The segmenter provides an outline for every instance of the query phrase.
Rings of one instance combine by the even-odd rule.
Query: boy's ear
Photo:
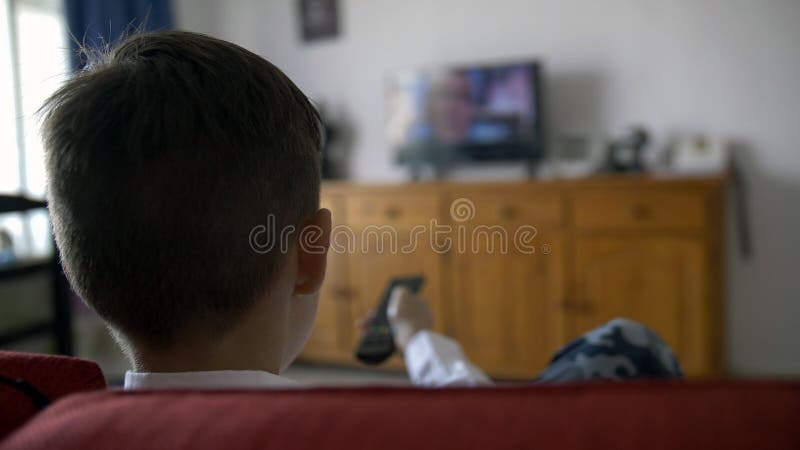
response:
[[[297,242],[297,277],[295,283],[294,294],[309,295],[317,292],[320,288],[324,279],[326,270],[327,254],[330,244],[330,238],[332,226],[331,212],[323,208],[315,213],[304,225],[301,230]]]

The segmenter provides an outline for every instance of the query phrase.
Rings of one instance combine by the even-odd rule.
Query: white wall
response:
[[[234,0],[223,2],[179,0],[176,7],[180,27],[207,32],[247,47],[277,64],[311,96],[346,112],[358,129],[351,169],[353,178],[365,181],[401,180],[405,173],[392,166],[384,135],[383,75],[395,68],[535,56],[545,64],[548,124],[551,131],[617,133],[632,123],[642,123],[662,137],[674,132],[700,131],[744,142],[756,256],[744,262],[731,242],[728,260],[728,300],[727,323],[730,369],[741,375],[800,375],[800,270],[796,261],[800,247],[794,230],[800,230],[800,157],[797,146],[800,141],[800,25],[800,1],[784,0],[342,0],[343,35],[337,40],[307,45],[298,36],[296,0]]]

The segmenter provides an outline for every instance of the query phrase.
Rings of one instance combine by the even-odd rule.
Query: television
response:
[[[540,76],[538,63],[533,62],[513,62],[500,64],[399,71],[389,75],[387,82],[387,132],[390,145],[400,163],[422,163],[445,164],[462,161],[539,160],[542,156],[542,131]]]

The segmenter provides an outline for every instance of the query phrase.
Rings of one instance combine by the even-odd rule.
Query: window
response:
[[[69,72],[69,51],[65,22],[60,0],[0,0],[0,25],[2,29],[0,36],[0,131],[0,192],[22,194],[41,199],[45,194],[45,177],[43,151],[39,130],[39,122],[35,114],[43,102],[64,80]],[[0,229],[6,230],[13,240],[14,252],[21,257],[36,256],[52,252],[48,218],[46,212],[35,212],[25,215],[0,215]]]

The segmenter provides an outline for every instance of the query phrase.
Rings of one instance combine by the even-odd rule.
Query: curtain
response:
[[[172,28],[172,16],[169,0],[64,0],[67,24],[70,35],[71,55],[71,62],[74,70],[80,69],[86,62],[80,51],[80,46],[83,45],[91,49],[97,49],[116,42],[123,36],[139,31],[151,31],[168,29]]]

